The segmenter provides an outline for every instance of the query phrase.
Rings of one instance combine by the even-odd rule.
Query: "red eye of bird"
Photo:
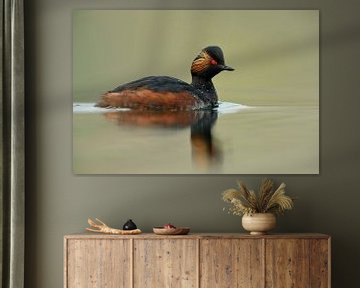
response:
[[[217,63],[217,61],[213,59],[212,58],[210,62],[212,65],[216,65]]]

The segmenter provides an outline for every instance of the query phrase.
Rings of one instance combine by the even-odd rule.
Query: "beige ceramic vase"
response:
[[[254,213],[256,214],[248,215],[243,215],[242,220],[242,225],[245,230],[249,231],[251,235],[262,235],[275,228],[276,224],[276,218],[274,214],[270,213]]]

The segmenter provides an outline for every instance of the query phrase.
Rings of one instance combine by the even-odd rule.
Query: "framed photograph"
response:
[[[73,173],[78,174],[319,174],[319,12],[314,10],[73,10]]]

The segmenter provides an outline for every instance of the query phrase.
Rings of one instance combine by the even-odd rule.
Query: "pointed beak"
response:
[[[236,70],[234,68],[230,67],[231,66],[222,65],[221,68],[223,70],[232,71]]]

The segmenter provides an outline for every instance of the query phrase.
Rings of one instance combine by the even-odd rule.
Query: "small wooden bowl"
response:
[[[189,233],[190,229],[189,227],[185,227],[169,228],[158,227],[154,227],[153,230],[154,233],[158,235],[185,235]]]

